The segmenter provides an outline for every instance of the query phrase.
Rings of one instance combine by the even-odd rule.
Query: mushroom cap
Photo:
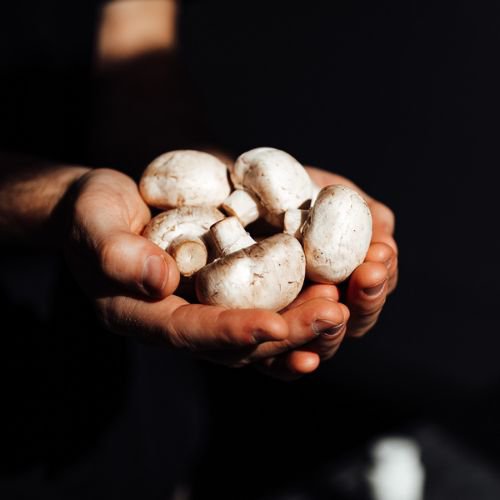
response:
[[[295,158],[283,151],[268,147],[261,147],[249,151],[239,156],[230,171],[232,181],[236,188],[247,190],[256,196],[266,211],[265,217],[272,225],[280,225],[283,213],[287,210],[293,208],[298,208],[312,198],[312,183],[306,170]]]
[[[347,186],[339,185],[326,186],[321,190],[314,205],[310,211],[302,230],[304,250],[306,257],[308,278],[314,281],[322,283],[339,283],[345,280],[364,259],[370,244],[372,233],[372,219],[370,210],[365,201],[357,192]]]
[[[225,306],[231,308],[262,308],[278,311],[290,304],[296,298],[302,287],[305,276],[305,257],[300,243],[290,235],[280,233],[219,259],[204,267],[198,272],[196,280],[196,290],[199,301],[204,304]]]
[[[226,199],[230,192],[230,187],[227,175],[227,168],[225,164],[213,155],[204,152],[192,150],[177,150],[162,154],[150,163],[143,173],[139,186],[142,197],[148,205],[163,209],[167,209],[186,205],[191,206],[210,206],[217,207]]]
[[[225,217],[218,209],[211,207],[197,207],[185,206],[160,213],[151,220],[143,231],[143,236],[147,238],[166,251],[171,243],[177,238],[182,237],[186,239],[193,238],[201,238],[207,235],[211,226]]]

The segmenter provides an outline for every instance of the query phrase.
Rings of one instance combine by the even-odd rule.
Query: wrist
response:
[[[90,169],[76,166],[63,166],[53,163],[17,155],[9,155],[1,154],[0,160],[0,238],[2,245],[15,247],[24,246],[35,248],[56,248],[56,243],[53,239],[58,236],[57,222],[59,218],[58,207],[72,185]]]
[[[44,229],[55,247],[60,248],[65,240],[68,230],[71,224],[71,219],[73,211],[73,205],[77,195],[77,187],[79,183],[85,175],[93,170],[87,167],[72,166],[59,170],[57,180],[58,189],[53,192],[49,203],[50,209]]]

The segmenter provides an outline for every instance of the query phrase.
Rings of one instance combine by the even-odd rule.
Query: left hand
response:
[[[285,317],[294,313],[295,309],[313,308],[314,300],[323,299],[335,302],[337,306],[338,321],[321,325],[328,332],[322,332],[312,339],[311,334],[298,327],[295,332],[291,332],[283,347],[283,353],[277,356],[272,356],[259,363],[259,370],[282,379],[292,379],[315,370],[321,362],[332,357],[338,349],[345,336],[360,337],[364,335],[375,325],[382,310],[387,297],[396,287],[398,276],[398,249],[393,236],[395,223],[394,214],[387,206],[366,194],[357,186],[346,178],[317,168],[307,167],[308,172],[315,183],[321,187],[333,184],[341,184],[349,186],[359,192],[367,202],[372,214],[373,222],[372,240],[364,262],[350,276],[343,297],[336,285],[313,284],[305,288],[293,303],[281,312]]]

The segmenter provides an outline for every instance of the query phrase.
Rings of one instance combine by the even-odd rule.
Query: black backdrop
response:
[[[310,475],[321,464],[355,450],[375,434],[429,421],[440,426],[496,466],[500,450],[497,430],[500,369],[498,361],[497,290],[500,276],[496,266],[498,249],[496,167],[498,163],[498,63],[500,7],[492,2],[359,2],[230,1],[187,1],[182,14],[182,51],[195,85],[204,98],[212,131],[220,144],[235,154],[263,144],[285,149],[302,161],[342,173],[390,206],[397,213],[397,240],[400,247],[401,277],[397,291],[389,300],[377,327],[364,340],[346,342],[336,357],[315,375],[290,385],[268,380],[250,370],[234,371],[202,364],[211,418],[206,451],[200,458],[195,493],[197,498],[233,498],[240,497]],[[31,152],[75,162],[89,161],[85,148],[90,82],[88,72],[96,7],[90,2],[51,1],[9,5],[0,34],[2,109],[1,148],[22,150],[28,144]],[[46,344],[39,333],[51,335],[34,324],[20,336],[7,336],[2,355],[5,407],[11,420],[1,428],[9,444],[1,453],[2,475],[15,449],[24,461],[48,459],[41,450],[62,442],[55,461],[66,462],[65,448],[77,434],[79,446],[89,447],[113,420],[105,411],[124,405],[121,396],[127,370],[119,354],[124,347],[122,339],[67,335],[65,327]],[[142,408],[141,397],[155,403],[150,411],[158,421],[179,424],[195,405],[182,391],[195,391],[193,382],[164,373],[178,388],[164,387],[156,375],[141,379],[144,386],[172,392],[182,408],[173,422],[168,403],[141,390],[135,408]],[[148,427],[147,438],[135,431],[137,422],[133,419],[123,436],[160,450],[176,431]],[[43,439],[38,443],[22,429],[33,414]],[[149,470],[145,465],[136,487],[158,475],[161,467]],[[72,362],[71,344],[76,336],[76,353],[91,356],[78,365]],[[14,311],[2,288],[3,314]],[[4,251],[2,267],[11,268],[13,256]],[[28,4],[36,21],[26,24],[24,14]],[[27,369],[35,359],[39,381]],[[45,356],[61,359],[63,365],[47,363]],[[133,471],[135,457],[122,454]],[[38,413],[48,399],[56,409],[46,408]],[[35,392],[33,408],[26,395]],[[117,477],[129,475],[116,466]]]

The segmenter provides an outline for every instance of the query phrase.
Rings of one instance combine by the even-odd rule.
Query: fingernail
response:
[[[151,255],[146,260],[144,264],[142,279],[143,286],[147,293],[152,296],[155,297],[161,296],[167,276],[167,266],[165,261],[160,255]]]
[[[386,282],[384,281],[383,283],[374,287],[368,288],[366,288],[363,290],[366,295],[371,296],[375,296],[381,293],[385,286]]]
[[[328,337],[332,337],[336,335],[341,331],[344,326],[344,323],[336,324],[330,321],[319,319],[313,322],[312,327],[313,332],[317,335],[323,335]]]

